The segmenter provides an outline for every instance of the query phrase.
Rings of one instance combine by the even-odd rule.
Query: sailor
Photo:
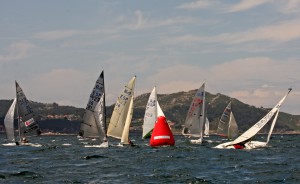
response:
[[[21,140],[21,143],[28,143],[28,141],[24,136]]]
[[[233,145],[235,149],[244,149],[245,147],[244,143],[237,143],[239,144],[235,144]]]

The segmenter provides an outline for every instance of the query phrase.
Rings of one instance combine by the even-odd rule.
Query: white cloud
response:
[[[151,20],[144,18],[143,13],[139,10],[138,10],[134,13],[136,17],[136,24],[130,24],[126,26],[122,26],[123,28],[127,28],[135,30],[144,29],[151,29],[159,27],[171,26],[176,25],[185,24],[189,24],[197,21],[196,19],[188,17],[174,17],[167,19],[155,20]]]
[[[1,55],[0,56],[0,62],[7,62],[12,61],[19,60],[23,59],[27,57],[30,50],[36,47],[35,46],[35,45],[27,41],[22,41],[20,42],[13,43],[6,49],[6,53]]]
[[[206,8],[216,3],[214,2],[216,1],[208,0],[197,0],[199,1],[195,1],[181,4],[182,5],[177,6],[178,10],[179,9],[194,10]]]
[[[248,10],[255,7],[269,2],[273,0],[243,0],[241,1],[237,4],[233,5],[232,6],[228,8],[228,12],[238,12]]]
[[[53,70],[35,77],[33,81],[29,90],[31,90],[31,96],[36,96],[41,98],[36,101],[45,102],[50,102],[48,103],[56,102],[61,105],[75,105],[79,107],[83,107],[87,104],[81,104],[81,102],[85,101],[87,102],[90,93],[93,86],[93,82],[96,82],[96,77],[93,81],[87,74],[81,71],[73,69],[53,69]]]
[[[49,41],[58,40],[74,36],[80,34],[82,34],[82,32],[77,30],[55,30],[51,31],[41,32],[34,35],[33,38]]]
[[[288,14],[291,13],[298,13],[299,15],[300,1],[298,0],[284,0],[280,3],[278,3],[278,6],[281,12]]]
[[[248,42],[263,41],[267,41],[280,43],[287,42],[295,40],[300,39],[300,19],[294,19],[296,20],[291,20],[280,22],[276,24],[272,25],[268,25],[249,30],[243,32],[231,33],[224,33],[217,35],[210,36],[196,35],[192,35],[192,34],[174,37],[168,38],[162,42],[164,43],[171,44],[187,44],[203,42],[204,43],[213,43],[234,44],[238,44]]]
[[[213,66],[209,68],[202,68],[201,64],[192,66],[187,64],[173,65],[168,65],[153,71],[152,75],[147,77],[142,84],[141,83],[138,87],[140,91],[142,87],[144,92],[150,92],[153,86],[156,85],[159,94],[168,94],[180,91],[186,91],[199,88],[204,81],[206,81],[206,91],[213,93],[221,93],[237,99],[245,103],[259,107],[273,107],[283,96],[287,91],[290,86],[295,86],[296,88],[291,94],[285,105],[282,109],[284,111],[299,114],[299,109],[290,108],[296,104],[300,104],[300,95],[297,91],[297,87],[299,91],[300,87],[298,72],[298,68],[300,68],[300,62],[296,60],[283,61],[277,61],[267,57],[254,57],[236,60]]]

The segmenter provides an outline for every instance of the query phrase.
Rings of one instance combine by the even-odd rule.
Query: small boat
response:
[[[217,134],[222,137],[226,137],[230,140],[235,139],[237,136],[238,138],[238,127],[234,116],[232,110],[231,103],[230,101],[224,110],[220,119],[219,122],[217,130]]]
[[[150,138],[156,121],[158,116],[165,116],[158,102],[157,98],[157,94],[156,87],[154,87],[149,97],[146,107],[144,118],[143,130],[142,137],[143,139],[148,138]]]
[[[105,98],[105,94],[104,75],[104,71],[102,71],[96,82],[92,91],[89,98],[85,111],[83,118],[83,120],[81,123],[79,135],[82,137],[87,138],[95,138],[99,139],[100,145],[100,147],[108,147],[108,142],[106,134],[106,119]]]
[[[174,146],[175,142],[174,137],[167,122],[165,117],[163,116],[158,116],[150,139],[150,145],[151,147],[168,146]]]
[[[27,99],[22,89],[19,84],[15,80],[16,90],[16,96],[5,117],[4,122],[7,138],[10,143],[14,143],[17,145],[33,145],[27,141],[27,136],[32,135],[40,135],[41,133],[37,122],[35,119],[35,115],[28,100]],[[17,140],[15,135],[14,118],[16,114],[18,120],[18,124],[19,140]]]
[[[130,141],[129,136],[129,130],[133,113],[133,99],[134,91],[136,76],[134,76],[128,83],[125,87],[123,91],[118,98],[114,108],[107,132],[107,135],[114,138],[119,139],[120,139],[120,145],[130,145],[134,144]]]
[[[185,122],[182,132],[183,135],[187,137],[196,137],[199,139],[194,140],[190,140],[191,143],[202,143],[204,135],[204,129],[206,119],[205,102],[205,83],[202,84],[202,85],[197,91],[193,99],[188,111]]]
[[[270,139],[270,137],[273,131],[274,126],[275,126],[280,109],[281,106],[284,101],[292,89],[290,88],[285,96],[278,102],[274,108],[270,110],[268,114],[267,114],[260,120],[245,132],[234,140],[230,142],[223,143],[219,145],[218,145],[214,148],[225,149],[252,149],[257,148],[266,147]],[[269,122],[273,117],[273,120],[268,135],[266,142],[254,141],[253,142],[253,137]]]

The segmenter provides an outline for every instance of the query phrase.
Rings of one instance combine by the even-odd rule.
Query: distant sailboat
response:
[[[234,116],[232,110],[231,106],[231,102],[229,102],[224,111],[219,121],[218,129],[217,130],[217,134],[223,137],[227,137],[229,139],[233,139],[237,137],[238,135],[238,127]]]
[[[127,144],[131,144],[131,142],[129,139],[129,128],[130,126],[133,113],[133,97],[135,84],[136,76],[134,76],[125,87],[123,92],[119,96],[115,105],[114,110],[111,117],[107,133],[108,136],[116,138],[121,140],[120,143],[122,145]]]
[[[102,71],[96,82],[92,91],[90,95],[89,100],[87,104],[83,118],[83,122],[81,124],[79,135],[86,138],[87,137],[95,138],[95,137],[99,139],[100,143],[100,147],[108,147],[108,142],[106,134],[106,119],[105,98],[105,94],[104,75],[104,71]]]
[[[149,97],[146,107],[144,118],[143,130],[142,137],[145,138],[150,138],[156,121],[158,116],[165,116],[158,102],[157,98],[157,94],[156,87],[154,87]]]
[[[284,101],[292,89],[290,88],[287,93],[277,104],[274,108],[259,121],[255,124],[249,129],[241,135],[234,140],[230,142],[223,143],[215,147],[215,148],[226,149],[234,149],[232,148],[239,149],[250,149],[264,147],[268,144],[271,135],[277,119],[279,112],[281,106]],[[252,138],[272,119],[273,117],[273,119],[266,142],[253,141]]]
[[[4,123],[6,130],[7,137],[9,142],[16,143],[17,145],[22,144],[28,144],[28,140],[26,138],[27,135],[38,135],[42,134],[35,119],[35,116],[31,107],[23,91],[17,82],[15,82],[16,86],[16,96],[5,117]],[[14,122],[15,112],[18,120],[18,122],[19,142],[15,137],[15,133]]]
[[[207,117],[206,118],[206,119],[204,127],[204,137],[209,137],[209,121]]]
[[[194,97],[191,104],[188,112],[186,118],[183,130],[182,129],[182,133],[184,136],[193,137],[198,137],[198,139],[196,140],[191,140],[192,143],[202,143],[204,134],[204,127],[206,118],[205,103],[205,83],[203,83],[203,85],[199,88]]]

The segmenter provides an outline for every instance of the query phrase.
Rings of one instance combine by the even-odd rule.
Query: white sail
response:
[[[280,109],[278,109],[276,114],[271,125],[268,135],[266,143],[267,145],[269,141],[272,133],[277,120],[277,119],[279,112]]]
[[[199,137],[200,142],[202,142],[203,136],[205,118],[205,83],[203,83],[203,85],[199,88],[194,97],[189,109],[184,126],[182,133],[183,135],[188,136]]]
[[[13,101],[13,102],[10,107],[6,115],[4,120],[4,124],[6,131],[6,133],[8,141],[13,142],[17,141],[15,139],[15,135],[14,131],[15,133],[14,124],[14,115],[16,103],[16,100],[17,102],[16,97]]]
[[[229,144],[232,145],[240,143],[245,142],[246,142],[249,140],[259,132],[268,122],[274,115],[277,112],[289,93],[290,93],[291,89],[290,88],[288,92],[278,103],[270,112],[254,125],[249,129],[233,141]]]
[[[238,135],[238,127],[234,116],[232,112],[231,110],[230,117],[228,125],[228,139],[235,139]]]
[[[121,139],[125,124],[128,114],[131,98],[133,98],[133,94],[134,90],[136,76],[134,77],[133,77],[125,87],[124,91],[121,94],[118,98],[114,108],[114,110],[111,117],[107,133],[107,135],[118,139]]]
[[[99,101],[95,107],[94,114],[95,119],[98,132],[98,134],[100,142],[107,142],[106,130],[106,126],[105,109],[105,94],[104,92]]]
[[[209,136],[209,121],[207,117],[206,118],[204,130],[204,134],[205,136]]]
[[[95,83],[95,84],[89,98],[85,111],[83,118],[83,120],[81,123],[80,132],[79,134],[84,137],[97,137],[102,141],[106,139],[105,131],[106,127],[105,122],[105,97],[104,90],[105,92],[104,81],[104,74],[103,70]]]
[[[133,99],[132,97],[130,102],[128,114],[126,119],[125,124],[123,131],[121,140],[121,144],[130,144],[129,141],[129,133],[131,121],[133,113],[133,107],[134,109],[133,103]]]
[[[151,136],[151,133],[153,129],[157,118],[158,112],[158,108],[157,108],[159,104],[158,104],[157,100],[157,96],[156,87],[154,87],[149,97],[146,107],[144,118],[143,131],[142,136],[143,138],[147,138]],[[161,108],[159,111],[160,114],[163,114]]]
[[[228,136],[228,127],[230,119],[231,109],[231,103],[230,101],[224,110],[219,121],[218,127],[217,130],[217,134],[221,136],[226,137]]]
[[[157,100],[157,117],[160,116],[164,116],[165,118],[165,115],[160,106]]]

